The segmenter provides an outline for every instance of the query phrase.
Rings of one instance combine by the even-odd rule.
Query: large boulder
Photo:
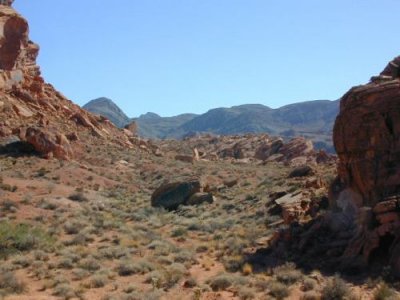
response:
[[[191,179],[193,180],[175,182],[171,183],[163,184],[158,188],[154,191],[151,197],[151,205],[154,207],[162,207],[169,210],[174,210],[180,205],[186,204],[190,197],[201,190],[201,182],[197,179]]]
[[[285,159],[285,160],[289,161],[295,158],[309,155],[313,153],[314,149],[312,141],[307,139],[303,137],[297,137],[292,139],[287,143],[286,143],[279,149],[279,153],[282,154]]]
[[[58,133],[54,133],[37,128],[29,127],[25,132],[25,136],[22,136],[22,139],[29,143],[34,147],[36,151],[42,154],[47,158],[54,157],[59,159],[68,160],[73,158],[74,153],[67,137],[62,134]]]
[[[261,160],[264,160],[268,159],[271,155],[277,154],[282,147],[284,143],[282,138],[276,138],[275,140],[269,141],[264,143],[257,148],[255,152],[254,158]]]

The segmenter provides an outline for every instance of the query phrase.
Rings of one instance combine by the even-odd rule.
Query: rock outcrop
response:
[[[353,88],[343,96],[340,106],[340,112],[335,123],[333,139],[339,159],[338,173],[341,189],[336,198],[335,207],[348,215],[356,228],[355,234],[344,252],[344,256],[350,259],[362,256],[364,264],[370,262],[374,256],[374,252],[380,251],[386,253],[387,259],[385,263],[390,263],[395,272],[400,276],[400,254],[397,250],[400,246],[400,207],[397,202],[400,195],[400,83],[397,64],[400,60],[400,57],[393,59],[380,75],[391,76],[383,81],[373,81],[368,84]]]
[[[35,63],[39,52],[39,47],[29,39],[29,27],[27,21],[10,6],[13,1],[0,1],[0,144],[7,140],[17,137],[22,141],[32,144],[36,151],[46,157],[54,157],[62,159],[76,158],[75,149],[80,148],[79,144],[81,140],[88,144],[99,139],[125,147],[133,147],[132,143],[129,138],[103,117],[90,114],[64,97],[42,78],[39,66]],[[69,140],[65,137],[75,135],[75,139]]]
[[[373,77],[370,83],[353,88],[341,98],[340,111],[335,123],[333,138],[339,160],[337,178],[331,183],[329,193],[329,210],[324,214],[304,223],[299,222],[303,208],[307,209],[306,213],[313,215],[313,203],[306,206],[301,195],[283,194],[281,198],[276,197],[275,202],[281,209],[285,223],[291,225],[286,229],[278,231],[272,243],[271,254],[276,260],[283,259],[282,254],[290,252],[294,260],[300,265],[313,268],[326,268],[330,271],[348,271],[353,273],[371,268],[376,271],[383,270],[389,266],[393,274],[400,277],[400,76],[392,76],[400,57],[392,61],[379,76]],[[310,179],[305,186],[316,187],[323,185],[319,180]],[[319,161],[325,161],[328,155],[320,152],[317,157]]]
[[[298,257],[299,263],[325,265],[331,268],[352,271],[363,269],[371,265],[375,268],[389,266],[395,275],[400,276],[400,79],[393,71],[393,62],[397,63],[396,57],[382,73],[385,77],[375,76],[370,83],[353,88],[341,98],[340,111],[335,123],[333,136],[334,144],[339,158],[338,176],[331,185],[329,198],[330,210],[324,215],[302,226],[294,222],[291,227],[277,235],[275,247],[277,255],[283,245],[286,251],[295,250],[293,255]],[[293,197],[289,199],[283,198],[286,202],[291,201]]]
[[[303,137],[294,138],[286,141],[280,137],[275,137],[264,134],[246,134],[244,135],[229,135],[225,136],[203,135],[197,135],[183,140],[179,145],[179,150],[176,146],[176,142],[172,140],[165,140],[159,142],[161,148],[170,153],[175,153],[179,156],[174,159],[192,162],[192,156],[194,161],[202,160],[205,161],[214,161],[219,160],[230,161],[234,163],[247,163],[251,162],[260,163],[280,162],[294,166],[299,166],[307,164],[334,164],[336,160],[336,155],[327,154],[324,150],[315,151],[312,141]],[[186,155],[182,159],[180,155]]]

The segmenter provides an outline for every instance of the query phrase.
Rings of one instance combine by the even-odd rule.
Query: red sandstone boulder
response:
[[[261,160],[265,160],[269,158],[272,155],[277,154],[282,147],[284,143],[282,138],[278,138],[274,140],[263,144],[257,148],[255,153],[254,158]]]
[[[286,143],[280,148],[279,153],[282,154],[286,161],[287,160],[291,160],[298,157],[305,156],[312,154],[314,150],[312,141],[308,140],[303,137],[297,137],[292,139],[287,143]]]
[[[48,131],[41,129],[30,127],[26,130],[24,140],[31,144],[32,144],[36,151],[42,154],[46,157],[54,157],[60,159],[65,159],[67,160],[73,158],[73,151],[67,138],[62,134],[54,134]]]

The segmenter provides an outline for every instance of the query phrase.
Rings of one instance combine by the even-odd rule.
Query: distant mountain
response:
[[[181,138],[188,135],[199,133],[211,133],[225,135],[230,134],[253,133],[267,133],[288,138],[301,135],[313,140],[317,148],[323,148],[333,152],[332,137],[333,124],[339,109],[339,101],[319,100],[309,101],[291,104],[275,109],[259,104],[249,104],[224,108],[215,108],[201,115],[191,114],[183,114],[171,117],[163,117],[151,112],[144,114],[137,118],[130,119],[110,100],[106,98],[99,98],[88,103],[83,107],[90,111],[104,115],[117,125],[121,127],[132,120],[137,123],[139,135],[150,138]]]
[[[169,117],[161,117],[154,113],[149,112],[137,118],[132,119],[137,123],[138,127],[138,131],[140,136],[153,138],[167,138],[171,137],[178,138],[182,137],[186,133],[177,134],[177,130],[183,125],[199,115],[193,114],[182,114],[177,116]]]
[[[82,107],[84,109],[93,113],[101,115],[107,118],[118,127],[123,127],[131,121],[129,117],[110,99],[102,97],[90,101]]]

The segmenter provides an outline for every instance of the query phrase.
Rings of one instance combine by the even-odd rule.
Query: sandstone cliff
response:
[[[333,271],[348,271],[353,274],[367,269],[378,270],[389,267],[395,276],[400,276],[400,85],[398,57],[388,64],[381,74],[371,78],[371,82],[351,89],[342,97],[339,114],[336,119],[333,134],[333,140],[338,156],[338,176],[331,184],[329,194],[330,210],[308,222],[304,220],[295,220],[287,230],[283,230],[278,233],[271,249],[278,259],[289,251],[298,263],[307,266],[323,268]]]
[[[400,83],[398,69],[399,56],[387,65],[381,74],[366,85],[355,87],[343,96],[340,107],[340,112],[335,123],[333,139],[339,159],[338,171],[340,191],[334,199],[336,207],[349,216],[358,227],[344,254],[345,257],[355,257],[361,255],[366,263],[372,261],[377,252],[386,253],[385,262],[390,264],[399,276],[400,274],[400,212],[399,208],[400,192]]]
[[[74,104],[57,91],[41,77],[40,69],[36,62],[40,47],[29,39],[29,27],[27,21],[11,7],[12,1],[0,1],[0,141],[3,145],[9,141],[19,139],[24,142],[32,144],[37,151],[47,157],[53,156],[64,159],[74,158],[79,148],[79,140],[84,139],[86,143],[99,139],[129,147],[133,146],[128,137],[103,117],[93,115],[83,110],[78,106]]]

